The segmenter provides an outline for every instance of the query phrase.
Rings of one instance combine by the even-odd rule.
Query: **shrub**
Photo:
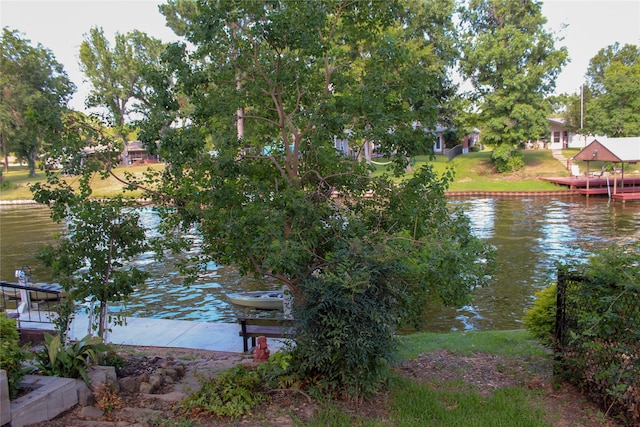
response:
[[[392,307],[395,302],[384,281],[373,283],[367,273],[345,265],[345,271],[338,271],[309,280],[304,287],[304,301],[297,309],[296,316],[300,324],[293,356],[294,369],[304,378],[316,378],[315,388],[323,395],[337,395],[358,401],[377,391],[384,382],[385,375],[398,343],[394,328],[397,322]]]
[[[502,144],[495,147],[492,153],[491,158],[497,171],[500,173],[511,172],[522,169],[525,165],[523,153],[507,144]]]
[[[28,359],[28,352],[23,348],[19,346],[20,337],[15,319],[10,319],[6,317],[6,313],[0,313],[0,369],[5,370],[7,374],[10,398],[14,398],[18,393],[20,386],[20,382],[24,376],[25,370],[22,364]]]
[[[200,380],[200,389],[189,396],[181,403],[180,407],[187,416],[207,412],[217,416],[236,418],[250,413],[253,407],[266,399],[265,391],[273,388],[282,389],[288,388],[297,389],[300,384],[299,380],[291,369],[291,363],[292,357],[289,351],[282,350],[270,356],[268,361],[259,364],[252,370],[240,364],[223,372],[216,378]]]
[[[249,413],[252,407],[264,398],[259,387],[261,383],[260,377],[256,371],[248,370],[244,365],[238,365],[233,368],[223,372],[216,378],[201,380],[201,388],[186,398],[181,404],[181,408],[189,413],[209,412],[217,416],[227,416],[235,419]]]
[[[89,335],[80,340],[64,346],[59,335],[52,335],[44,333],[45,344],[43,349],[36,353],[36,360],[37,368],[45,375],[73,378],[82,378],[88,384],[89,381],[86,370],[89,366],[98,362],[100,354],[108,350],[110,347],[103,343],[101,337],[93,337]]]
[[[586,265],[575,266],[571,275],[563,271],[565,302],[564,309],[566,334],[562,347],[564,374],[583,387],[606,407],[609,414],[615,414],[631,425],[640,425],[640,328],[640,244],[630,245],[614,245],[598,252],[591,257]]]
[[[535,293],[536,300],[533,306],[527,310],[523,318],[523,322],[530,333],[545,344],[550,345],[554,344],[555,327],[556,323],[557,291],[557,283],[543,289]]]

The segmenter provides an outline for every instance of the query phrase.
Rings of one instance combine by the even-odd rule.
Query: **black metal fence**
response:
[[[628,283],[603,284],[595,282],[586,277],[573,273],[561,267],[558,271],[556,325],[556,340],[558,360],[558,372],[587,391],[594,400],[600,403],[606,412],[615,416],[628,425],[640,425],[640,290],[636,284]]]

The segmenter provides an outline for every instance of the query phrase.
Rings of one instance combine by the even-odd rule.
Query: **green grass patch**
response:
[[[442,174],[449,167],[453,168],[455,175],[455,179],[448,190],[453,191],[550,191],[562,189],[554,184],[540,179],[541,177],[568,176],[567,170],[558,160],[553,157],[551,150],[525,150],[524,154],[525,168],[518,172],[501,174],[496,172],[491,161],[491,151],[476,152],[458,156],[450,162],[447,156],[437,155],[434,160],[430,160],[428,156],[419,156],[415,158],[414,170],[418,169],[425,164],[431,164],[437,173]],[[376,165],[375,176],[384,173],[386,166]],[[414,172],[408,171],[404,177],[396,179],[398,181],[411,176]],[[380,159],[382,164],[386,159]]]
[[[11,166],[8,173],[3,173],[3,181],[0,187],[0,200],[31,200],[33,196],[29,188],[33,184],[46,182],[46,177],[45,172],[39,170],[36,177],[29,177],[27,166]],[[98,198],[107,197],[111,197],[122,193],[124,185],[114,178],[102,179],[96,174],[93,178],[91,184],[93,191],[93,195]],[[164,168],[164,164],[154,164],[150,165],[119,167],[114,170],[116,176],[124,179],[126,173],[134,174],[135,176],[142,177],[143,173],[149,168],[155,169]],[[63,178],[73,186],[77,186],[79,176],[63,176]],[[139,197],[143,192],[127,192],[128,197]]]
[[[488,395],[482,395],[474,390],[461,391],[461,390],[438,389],[406,380],[402,380],[394,387],[393,394],[389,409],[393,425],[412,426],[435,426],[449,427],[453,426],[478,427],[519,427],[552,426],[545,419],[545,412],[543,408],[532,406],[531,402],[535,399],[535,393],[520,387],[499,389]]]
[[[379,407],[374,410],[347,410],[334,402],[324,405],[313,420],[302,425],[309,427],[322,426],[334,427],[353,425],[374,427],[381,426],[433,426],[521,427],[552,426],[555,415],[546,408],[539,390],[532,390],[523,385],[500,388],[493,390],[480,390],[476,384],[468,384],[461,380],[442,380],[438,378],[423,382],[414,381],[395,372],[390,374],[386,398],[386,412]],[[549,351],[532,338],[527,331],[483,331],[478,332],[420,333],[404,336],[400,351],[400,360],[415,359],[418,355],[440,350],[447,350],[456,355],[469,356],[475,354],[498,355],[508,360],[513,357],[519,360],[549,360]],[[380,401],[373,406],[384,404]]]
[[[543,357],[548,356],[548,350],[537,341],[532,338],[528,331],[481,331],[438,333],[419,333],[403,336],[403,344],[398,351],[400,360],[416,358],[419,354],[443,349],[464,355],[469,355],[475,352],[481,352],[508,357],[518,356]]]

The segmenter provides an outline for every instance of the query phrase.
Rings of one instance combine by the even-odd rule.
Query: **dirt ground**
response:
[[[541,391],[540,396],[549,416],[549,423],[559,427],[618,427],[616,423],[605,418],[595,405],[589,402],[577,389],[566,384],[554,384],[550,362],[512,358],[508,359],[484,354],[461,356],[443,350],[424,354],[395,368],[398,372],[417,381],[425,382],[436,388],[450,381],[461,381],[483,394],[488,394],[501,387],[522,386]],[[37,427],[64,427],[185,426],[179,423],[179,416],[173,408],[176,404],[199,386],[199,378],[213,376],[218,372],[240,363],[252,363],[252,358],[247,355],[188,349],[122,346],[119,350],[127,362],[121,371],[123,375],[134,375],[151,370],[167,361],[178,362],[185,366],[185,374],[176,382],[164,385],[156,394],[120,393],[115,409],[107,414],[101,413],[93,407],[76,407],[53,420],[37,424]],[[204,416],[191,420],[193,426],[263,426],[294,427],[294,418],[301,421],[310,420],[317,412],[318,406],[302,394],[287,390],[272,393],[268,404],[264,404],[251,415],[235,421]],[[344,411],[382,420],[389,419],[385,407],[388,396],[382,394],[360,405],[342,403]]]

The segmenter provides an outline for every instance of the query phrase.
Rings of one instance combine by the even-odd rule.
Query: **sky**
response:
[[[70,79],[79,89],[70,101],[70,107],[77,110],[84,110],[84,100],[90,91],[78,64],[79,47],[91,27],[102,27],[112,44],[115,33],[123,34],[136,29],[167,42],[178,39],[165,24],[164,17],[158,12],[158,5],[166,2],[153,0],[0,0],[0,25],[23,33],[22,38],[30,40],[34,46],[39,43],[53,52],[57,61],[63,64]],[[556,93],[578,93],[590,60],[599,50],[616,42],[640,45],[640,0],[543,0],[542,12],[548,19],[547,29],[563,39],[557,43],[557,47],[566,46],[571,60],[564,68],[556,82]]]

